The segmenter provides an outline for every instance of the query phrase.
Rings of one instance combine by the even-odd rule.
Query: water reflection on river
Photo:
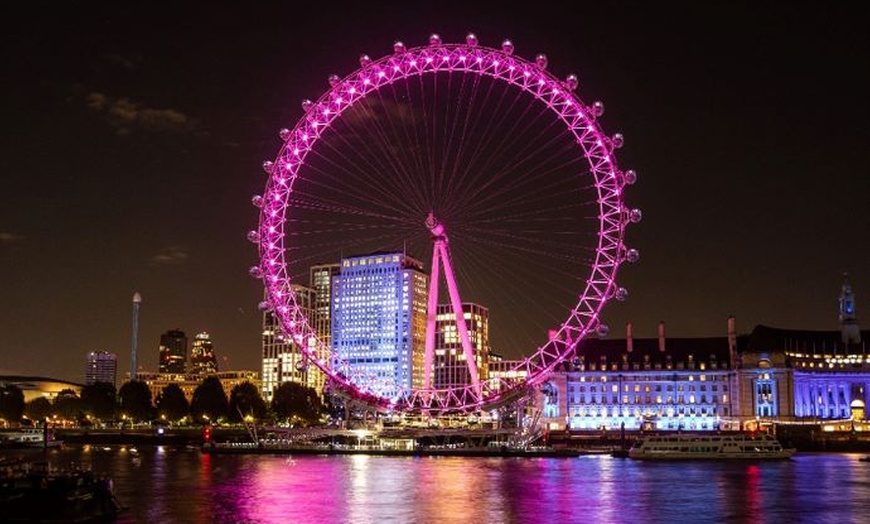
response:
[[[799,453],[789,461],[760,463],[650,463],[600,456],[549,459],[428,457],[414,458],[364,456],[208,456],[195,449],[140,447],[137,454],[123,447],[67,446],[50,454],[53,465],[80,464],[113,477],[118,498],[130,508],[118,522],[179,523],[562,523],[568,522],[633,523],[781,523],[854,523],[870,521],[870,463],[858,461],[859,455]]]

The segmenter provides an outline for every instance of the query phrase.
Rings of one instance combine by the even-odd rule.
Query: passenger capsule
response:
[[[264,200],[262,196],[260,195],[255,195],[251,198],[251,202],[254,207],[261,208],[263,207]]]
[[[609,327],[608,325],[604,323],[600,323],[596,328],[596,333],[599,338],[606,338],[609,334]]]
[[[633,170],[629,170],[624,173],[624,178],[626,186],[627,185],[632,185],[636,182],[637,178],[637,173]]]
[[[501,44],[501,48],[504,53],[509,55],[513,53],[514,51],[514,44],[509,39],[505,39]]]
[[[264,273],[262,268],[259,266],[252,266],[249,270],[249,274],[254,278],[258,279],[262,278]]]
[[[546,69],[548,62],[547,56],[544,54],[538,54],[536,57],[535,62],[538,67],[542,69]]]
[[[286,142],[290,137],[291,137],[292,133],[289,129],[285,128],[283,128],[279,130],[279,136],[281,140]]]
[[[628,296],[628,291],[625,287],[621,287],[616,290],[614,297],[617,300],[621,302],[626,300]]]
[[[633,248],[626,251],[626,260],[631,263],[637,262],[640,258],[640,254],[638,250]]]
[[[633,209],[629,212],[629,219],[631,223],[639,223],[642,219],[642,212],[640,209],[637,208]]]
[[[334,87],[340,83],[340,77],[337,75],[333,74],[328,76],[328,81],[330,85],[330,86]]]
[[[259,232],[252,230],[247,233],[247,240],[255,244],[260,242],[260,236]]]
[[[367,66],[371,63],[371,59],[368,55],[364,54],[361,54],[359,58],[359,62],[362,67],[366,67]]]
[[[434,33],[429,36],[429,44],[433,46],[441,45],[442,41],[440,35],[436,33]]]
[[[273,305],[269,301],[265,300],[264,301],[260,301],[258,304],[258,309],[263,312],[270,311],[273,309]]]
[[[273,171],[273,162],[269,160],[266,160],[262,162],[262,167],[265,173],[271,175]]]
[[[592,106],[592,112],[595,117],[599,117],[603,115],[605,109],[604,104],[600,101],[595,101]]]
[[[566,78],[565,83],[566,88],[572,91],[576,90],[579,84],[578,76],[571,74]]]
[[[473,33],[469,33],[466,37],[466,42],[468,46],[474,47],[478,45],[478,40],[475,34]]]
[[[615,133],[611,139],[611,143],[614,149],[619,149],[623,147],[624,143],[624,136],[620,133]]]
[[[395,53],[404,53],[406,50],[404,43],[400,41],[396,41],[394,44],[393,48]]]
[[[307,112],[313,106],[313,102],[309,99],[304,99],[301,104],[303,110]]]

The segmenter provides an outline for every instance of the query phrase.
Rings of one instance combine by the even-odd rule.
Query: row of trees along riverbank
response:
[[[168,384],[154,399],[147,384],[138,380],[126,381],[117,391],[112,384],[98,383],[84,386],[79,395],[72,389],[60,391],[53,400],[42,396],[25,403],[23,391],[12,383],[0,387],[0,426],[9,427],[35,425],[44,421],[63,427],[122,426],[159,421],[168,424],[215,424],[248,422],[276,423],[305,426],[321,423],[332,413],[340,410],[340,406],[324,405],[315,390],[297,383],[285,382],[276,389],[273,400],[268,403],[264,401],[258,388],[250,382],[244,382],[234,387],[227,397],[219,378],[208,375],[194,391],[190,403],[178,384]]]

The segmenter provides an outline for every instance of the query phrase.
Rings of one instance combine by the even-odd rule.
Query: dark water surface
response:
[[[48,457],[55,467],[76,464],[113,477],[117,497],[129,508],[118,522],[135,523],[538,523],[595,522],[606,523],[870,523],[870,462],[861,462],[857,454],[799,453],[789,461],[748,463],[737,462],[650,463],[600,456],[573,458],[491,458],[336,456],[203,455],[196,449],[164,447],[139,447],[137,456],[124,446],[65,446]]]

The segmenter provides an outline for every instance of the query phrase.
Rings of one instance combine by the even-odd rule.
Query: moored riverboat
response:
[[[18,428],[20,429],[4,430],[0,431],[0,450],[7,449],[39,449],[47,447],[54,447],[62,445],[62,441],[55,438],[52,432],[42,428]]]
[[[774,437],[766,433],[744,433],[724,433],[710,434],[688,433],[651,435],[638,438],[628,452],[628,457],[633,459],[656,460],[687,460],[696,459],[719,460],[777,460],[788,459],[797,451],[793,448],[786,448]]]
[[[89,471],[67,471],[61,472],[51,471],[47,464],[26,462],[10,463],[4,461],[0,478],[0,522],[61,523],[109,522],[114,520],[123,508],[115,497],[111,479],[98,476]]]

